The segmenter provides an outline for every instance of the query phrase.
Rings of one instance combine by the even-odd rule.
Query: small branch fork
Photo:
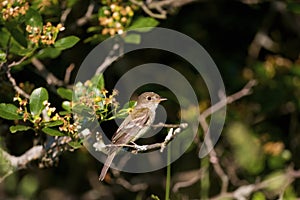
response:
[[[241,90],[229,96],[202,112],[199,117],[200,124],[205,134],[208,130],[208,124],[206,120],[210,115],[216,112],[228,104],[229,104],[245,96],[250,95],[252,91],[250,90],[257,84],[257,80],[250,80]],[[214,170],[221,180],[222,184],[221,189],[221,194],[223,194],[227,193],[229,183],[229,179],[228,177],[222,168],[220,164],[218,159],[217,154],[213,148],[212,149],[209,153],[210,161],[211,162],[214,169]]]
[[[166,19],[167,17],[167,13],[168,13],[167,9],[172,8],[177,8],[190,3],[198,1],[199,0],[172,0],[152,1],[153,0],[144,1],[130,0],[130,2],[142,8],[145,13],[154,18],[161,19]]]

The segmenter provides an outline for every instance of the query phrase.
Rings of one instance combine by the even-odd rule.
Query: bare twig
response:
[[[71,65],[66,69],[65,77],[64,78],[64,82],[66,85],[70,83],[71,72],[72,72],[75,67],[75,64],[71,63],[73,64],[69,64]]]
[[[101,65],[99,66],[98,67],[95,73],[97,75],[101,73],[111,64],[120,57],[121,54],[122,56],[123,49],[120,43],[115,43],[117,44],[114,44],[112,48],[108,54],[105,58]]]
[[[217,112],[219,110],[224,107],[224,106],[233,102],[243,97],[251,94],[251,90],[257,83],[257,81],[255,80],[250,80],[241,90],[231,95],[220,101],[214,105],[210,107],[204,111],[202,112],[201,117],[205,119],[213,113]]]
[[[241,90],[231,95],[220,101],[214,105],[205,110],[199,117],[200,124],[205,134],[206,133],[207,133],[209,127],[207,121],[206,122],[207,117],[216,112],[222,108],[226,105],[231,103],[247,95],[251,94],[251,90],[253,86],[255,86],[257,82],[256,80],[250,80]],[[229,183],[229,179],[228,177],[222,168],[219,162],[219,160],[216,153],[214,149],[212,148],[213,149],[209,152],[210,160],[215,171],[221,180],[222,184],[221,189],[221,194],[223,195],[227,193]],[[207,144],[210,145],[212,144]]]
[[[29,99],[30,95],[28,94],[17,85],[15,80],[12,76],[10,72],[10,68],[8,68],[6,72],[7,76],[13,87],[15,91],[24,97],[28,99]]]
[[[60,80],[56,77],[50,72],[49,72],[41,61],[36,58],[32,58],[31,63],[32,61],[33,66],[35,66],[35,67],[39,73],[46,81],[49,85],[58,86],[62,86],[64,84],[63,81]]]
[[[253,192],[267,188],[271,185],[270,184],[273,180],[268,179],[261,182],[255,183],[256,184],[243,185],[239,187],[235,190],[231,192],[222,193],[210,199],[213,200],[217,200],[227,198],[232,198],[240,200],[246,200]],[[287,184],[289,184],[293,182],[296,178],[300,178],[300,170],[296,171],[290,168],[288,168],[285,174],[282,174],[286,177],[285,180],[287,180]]]
[[[45,153],[44,149],[42,145],[36,145],[38,146],[34,146],[28,150],[20,156],[15,156],[11,155],[1,148],[0,147],[1,154],[5,160],[9,162],[9,164],[12,168],[13,172],[18,170],[26,168],[27,164],[32,161],[42,157]]]
[[[18,61],[15,61],[8,65],[8,69],[9,68],[16,66],[20,64],[28,58],[25,56],[23,57]]]
[[[168,13],[166,9],[171,8],[175,8],[180,7],[184,5],[188,4],[192,2],[196,2],[198,0],[171,0],[153,1],[149,1],[145,3],[143,1],[131,0],[130,1],[130,2],[142,8],[145,13],[152,17],[159,19],[166,19],[167,17],[167,13]]]
[[[88,7],[86,12],[84,16],[78,19],[77,18],[76,25],[78,26],[82,26],[88,22],[90,20],[95,6],[94,3],[91,3]]]
[[[122,178],[117,178],[116,181],[116,183],[122,186],[128,190],[132,192],[136,192],[146,190],[148,188],[148,184],[144,183],[131,184],[131,183],[126,180]]]
[[[188,187],[192,185],[198,181],[203,177],[203,171],[201,168],[200,170],[192,171],[191,174],[192,172],[192,177],[189,177],[187,180],[178,182],[174,184],[173,189],[172,187],[173,192],[179,192],[177,191],[181,188],[185,188]],[[184,173],[188,173],[190,172],[186,172]],[[180,175],[183,176],[185,175]]]
[[[68,8],[63,11],[61,16],[60,19],[61,24],[64,25],[68,16],[70,13],[72,9],[70,8]]]

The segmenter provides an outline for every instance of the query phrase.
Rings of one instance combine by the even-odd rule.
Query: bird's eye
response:
[[[149,95],[147,98],[148,102],[149,101],[152,99]]]

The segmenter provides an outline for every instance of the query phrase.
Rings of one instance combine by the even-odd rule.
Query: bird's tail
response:
[[[109,154],[101,171],[101,173],[99,177],[99,180],[102,181],[104,180],[102,179],[104,179],[107,172],[117,152],[118,151],[114,151],[110,154]]]

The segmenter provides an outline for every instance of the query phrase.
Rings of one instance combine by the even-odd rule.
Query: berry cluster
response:
[[[56,27],[54,26],[49,22],[47,24],[43,26],[42,30],[38,27],[33,27],[29,25],[27,25],[26,30],[29,34],[28,37],[31,42],[35,44],[39,44],[40,43],[44,45],[49,45],[54,44],[56,39],[59,32],[64,30],[64,27],[60,24],[59,23]]]
[[[13,18],[16,18],[21,15],[24,16],[29,8],[29,3],[24,0],[4,0],[6,1],[2,1],[0,5],[0,9],[2,14],[2,18],[6,21]]]
[[[110,35],[112,36],[116,34],[121,34],[125,31],[124,30],[130,23],[134,14],[134,10],[138,9],[133,5],[129,3],[125,3],[120,0],[105,0],[107,1],[102,1],[102,4],[106,6],[101,7],[99,11],[98,17],[100,25],[103,27],[102,32],[103,35]]]

